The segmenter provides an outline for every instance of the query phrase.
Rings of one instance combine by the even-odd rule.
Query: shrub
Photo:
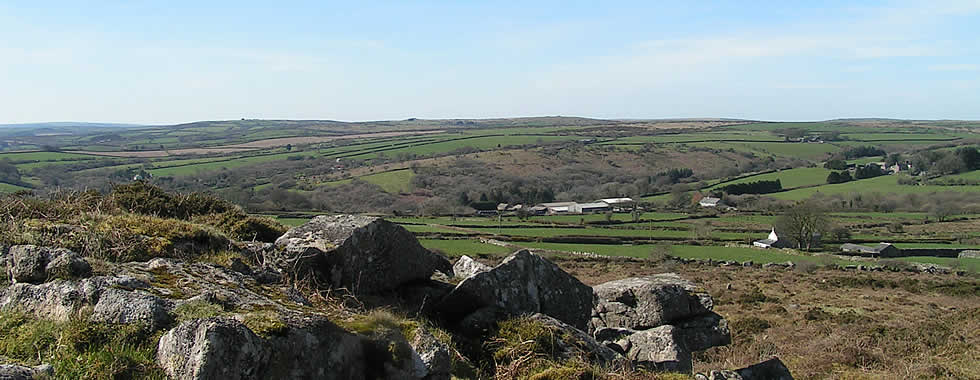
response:
[[[219,214],[213,214],[193,219],[202,223],[214,226],[218,229],[236,240],[249,241],[273,242],[285,233],[289,229],[280,223],[270,218],[251,216],[236,208]]]
[[[225,236],[207,227],[179,220],[132,214],[108,216],[95,223],[92,229],[98,241],[98,247],[87,247],[90,255],[110,261],[120,262],[135,261],[143,261],[157,257],[170,257],[181,258],[219,251],[228,247],[231,243]]]
[[[764,319],[752,316],[734,320],[731,323],[731,328],[737,335],[751,335],[763,332],[771,327],[771,323]]]

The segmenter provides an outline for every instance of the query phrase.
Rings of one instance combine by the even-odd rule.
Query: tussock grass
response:
[[[55,379],[102,379],[111,378],[166,379],[166,375],[155,363],[156,343],[160,337],[139,325],[111,325],[91,323],[80,317],[64,323],[39,320],[27,314],[9,310],[0,311],[0,354],[21,364],[32,366],[47,363],[55,367]]]
[[[104,195],[94,191],[56,193],[44,198],[22,195],[9,195],[0,197],[0,228],[6,232],[0,235],[0,245],[32,244],[69,248],[86,256],[113,262],[146,260],[156,257],[190,258],[233,248],[231,239],[246,240],[272,241],[285,232],[286,227],[269,218],[249,216],[238,207],[228,202],[207,194],[171,194],[151,185],[137,182],[116,187],[109,193]]]

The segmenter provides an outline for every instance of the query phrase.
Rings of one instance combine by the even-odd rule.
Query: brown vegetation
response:
[[[980,364],[975,360],[980,354],[980,279],[966,277],[880,272],[858,273],[829,270],[817,270],[812,272],[755,268],[685,265],[672,262],[590,260],[586,259],[559,259],[559,265],[590,285],[633,276],[672,271],[703,285],[716,301],[715,311],[729,319],[733,330],[733,345],[708,350],[695,358],[695,371],[723,368],[739,368],[776,356],[783,360],[797,379],[838,378],[980,378]]]

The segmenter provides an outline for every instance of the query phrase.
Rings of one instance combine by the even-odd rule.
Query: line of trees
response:
[[[781,180],[777,179],[773,181],[765,180],[727,185],[718,189],[722,192],[730,195],[753,194],[763,194],[777,192],[782,190]]]

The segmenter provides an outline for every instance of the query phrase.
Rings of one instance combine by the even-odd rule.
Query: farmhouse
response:
[[[845,253],[864,255],[869,255],[873,257],[893,257],[899,255],[900,250],[889,243],[882,242],[873,247],[866,246],[848,243],[844,244],[840,247],[840,250]]]
[[[720,198],[712,197],[704,197],[699,201],[699,205],[703,207],[717,207],[719,204],[721,200]]]
[[[780,239],[774,228],[773,228],[767,238],[762,240],[758,240],[753,242],[753,246],[761,248],[787,248],[792,246],[792,243],[789,241],[784,239]]]
[[[569,208],[571,213],[592,213],[610,211],[611,209],[610,205],[604,202],[592,202],[590,203],[576,203]]]

